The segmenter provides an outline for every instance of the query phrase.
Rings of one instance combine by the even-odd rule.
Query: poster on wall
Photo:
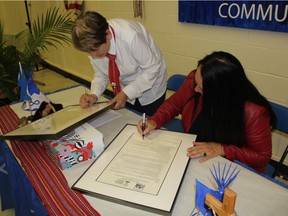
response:
[[[288,1],[251,1],[247,0],[233,1],[195,1],[179,0],[179,12],[178,16],[179,22],[184,22],[191,23],[212,25],[233,27],[242,28],[262,30],[282,32],[288,32]]]

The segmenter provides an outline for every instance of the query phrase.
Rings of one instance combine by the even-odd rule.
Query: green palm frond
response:
[[[37,56],[39,57],[39,51],[48,51],[48,47],[53,47],[57,48],[57,44],[63,46],[63,43],[70,44],[71,40],[70,33],[71,35],[71,30],[73,22],[72,22],[70,13],[66,13],[62,14],[60,13],[59,8],[51,8],[53,9],[48,9],[45,15],[38,16],[36,20],[32,24],[32,32],[28,32],[19,34],[19,38],[26,39],[23,37],[27,36],[27,41],[24,47],[23,54],[23,61],[24,67],[33,68],[41,60]]]
[[[20,32],[15,35],[14,36],[14,41],[10,43],[14,43],[14,45],[20,53],[24,53],[25,48],[27,45],[28,37],[30,33],[29,34],[29,29],[26,29]]]
[[[16,96],[13,90],[17,85],[19,69],[19,61],[21,63],[25,73],[33,73],[34,68],[42,62],[40,51],[48,51],[49,47],[57,48],[57,45],[70,44],[71,40],[70,34],[73,23],[71,19],[71,13],[63,12],[63,13],[57,8],[52,8],[47,10],[46,14],[38,15],[36,20],[32,21],[31,30],[29,29],[22,31],[8,39],[4,36],[4,26],[2,22],[0,22],[0,91],[4,92],[9,99],[15,100]]]
[[[54,8],[48,10],[45,17],[42,13],[41,20],[39,16],[36,21],[32,23],[32,33],[28,39],[27,45],[29,46],[31,52],[35,52],[38,48],[47,51],[49,46],[53,46],[56,48],[55,42],[62,46],[62,41],[68,44],[71,42],[71,38],[68,36],[71,32],[72,22],[70,18],[69,14],[59,14],[59,8]]]

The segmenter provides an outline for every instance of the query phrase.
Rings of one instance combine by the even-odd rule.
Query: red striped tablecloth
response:
[[[42,141],[28,141],[14,140],[10,142],[15,155],[20,161],[22,166],[36,191],[50,215],[100,215],[90,204],[83,195],[79,192],[71,189],[68,184],[66,179],[61,170],[52,158],[50,154],[48,154]],[[0,108],[1,115],[0,116],[0,124],[2,133],[4,134],[17,128],[19,118],[15,112],[8,106],[4,106]]]

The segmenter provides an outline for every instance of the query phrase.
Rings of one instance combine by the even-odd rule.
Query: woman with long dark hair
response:
[[[146,135],[152,130],[159,128],[176,116],[182,113],[182,121],[185,132],[192,133],[197,135],[196,141],[193,146],[187,149],[187,155],[191,158],[202,157],[199,162],[203,162],[209,159],[220,155],[232,161],[237,160],[253,168],[259,172],[264,172],[266,164],[270,161],[272,152],[271,130],[274,130],[276,125],[276,118],[268,100],[262,96],[253,84],[248,79],[241,64],[238,59],[229,53],[220,51],[208,55],[199,61],[197,69],[189,73],[180,89],[163,103],[156,113],[147,120],[146,128],[143,133]],[[139,132],[142,133],[141,126],[141,122],[139,122],[138,127]]]

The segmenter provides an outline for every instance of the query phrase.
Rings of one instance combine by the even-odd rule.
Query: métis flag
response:
[[[31,72],[26,76],[22,68],[22,66],[20,62],[19,63],[19,67],[20,69],[18,77],[18,85],[20,88],[20,101],[23,101],[22,108],[23,110],[28,111],[34,111],[38,109],[43,101],[49,102],[49,100],[39,89],[33,81]]]

